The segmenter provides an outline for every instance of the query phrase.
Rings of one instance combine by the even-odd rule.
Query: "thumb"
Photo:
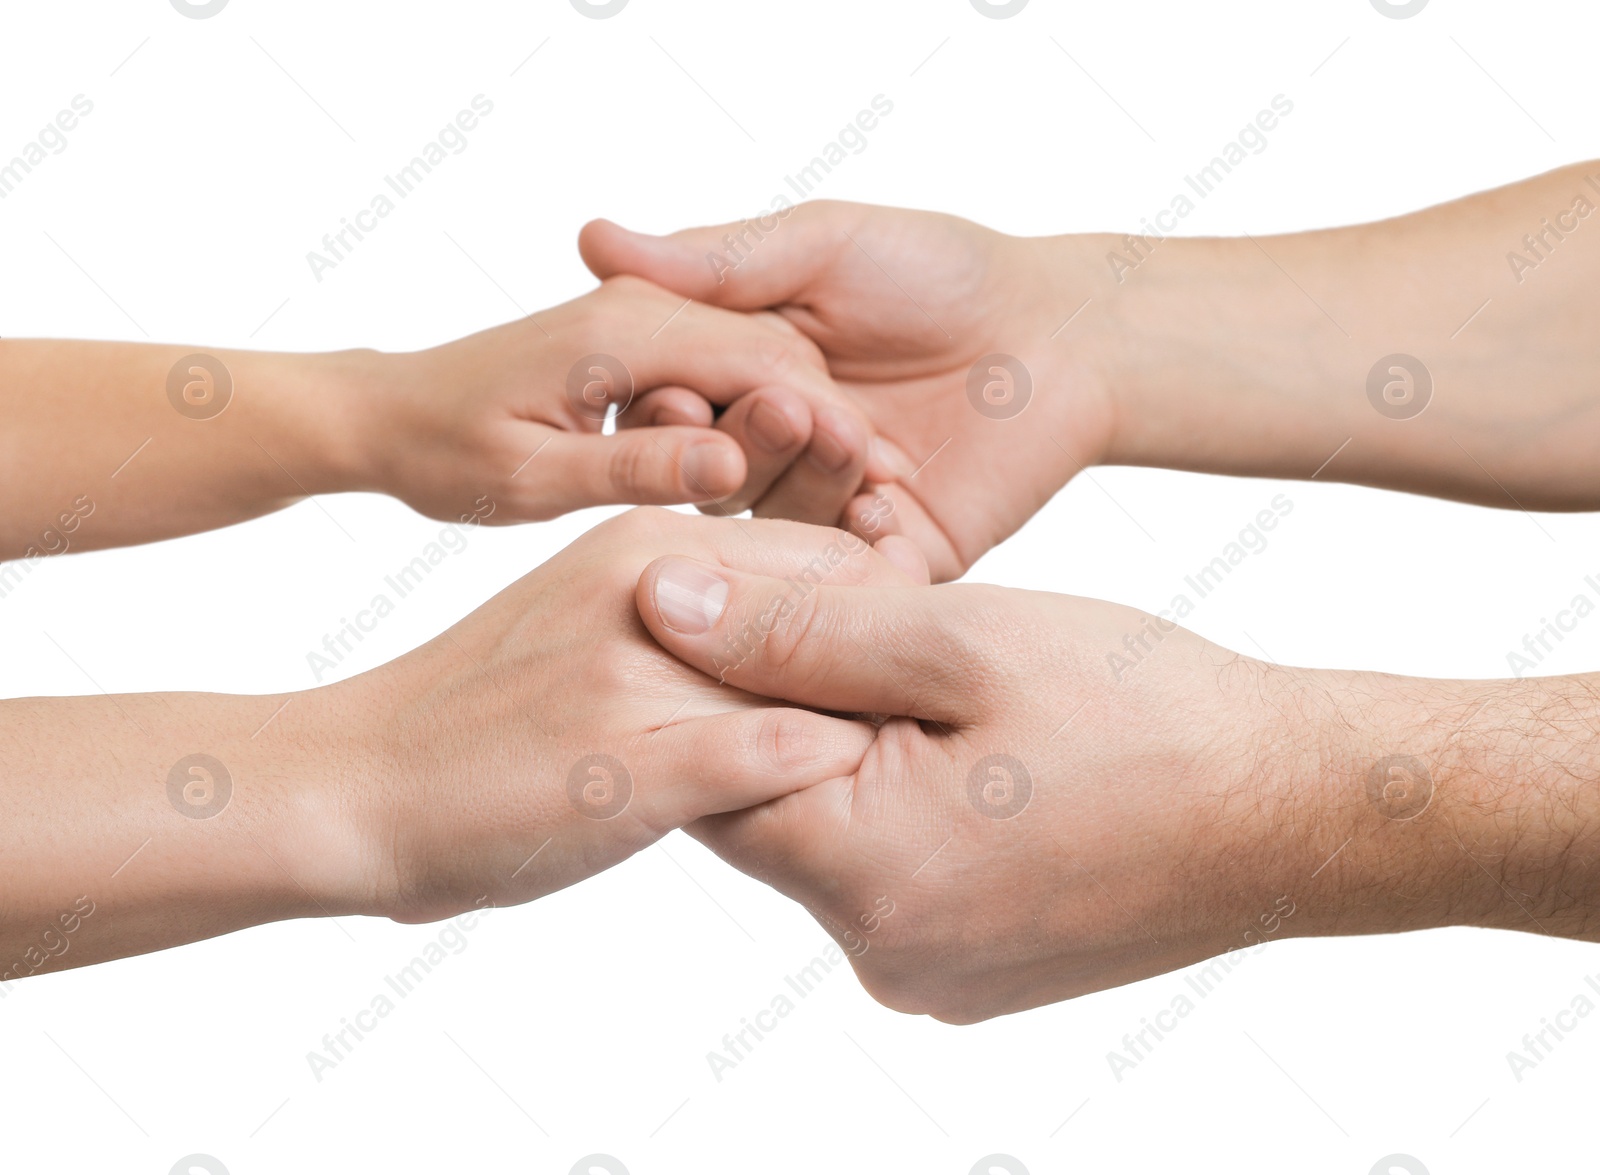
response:
[[[544,512],[554,516],[590,506],[618,504],[657,505],[710,502],[735,492],[745,481],[747,467],[743,452],[733,439],[712,429],[683,426],[660,426],[619,431],[610,437],[593,433],[555,432],[528,466],[530,491]]]
[[[834,712],[902,715],[953,723],[976,719],[980,700],[973,683],[984,667],[981,634],[982,594],[969,588],[835,586],[820,581],[829,571],[820,558],[797,576],[782,581],[671,555],[649,564],[640,580],[635,598],[646,626],[666,650],[709,675],[755,694]]]
[[[865,208],[836,202],[817,202],[786,208],[729,224],[683,230],[664,237],[634,232],[606,220],[591,221],[579,232],[579,251],[591,271],[602,280],[624,273],[643,277],[686,297],[732,309],[749,310],[772,307],[803,299],[807,289],[829,271],[841,246],[850,244],[846,233],[864,217]]]

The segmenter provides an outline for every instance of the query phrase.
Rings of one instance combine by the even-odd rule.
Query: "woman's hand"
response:
[[[466,910],[485,897],[499,906],[530,900],[607,868],[696,818],[758,804],[853,772],[873,740],[872,726],[759,699],[705,677],[663,652],[645,630],[633,606],[634,588],[645,565],[666,552],[752,565],[775,577],[857,586],[908,582],[894,561],[920,572],[920,559],[904,540],[889,540],[886,557],[850,534],[788,522],[733,522],[641,508],[602,524],[425,646],[377,670],[332,687],[332,702],[349,717],[366,852],[369,910],[404,921],[427,921]]]

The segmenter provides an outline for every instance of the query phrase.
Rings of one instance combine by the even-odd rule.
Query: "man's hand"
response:
[[[579,245],[596,274],[638,273],[682,294],[736,309],[774,308],[815,340],[835,376],[856,396],[878,429],[924,467],[915,477],[851,503],[848,523],[868,534],[904,533],[927,551],[936,579],[952,578],[1016,528],[1081,466],[1101,462],[1245,475],[1346,481],[1515,509],[1600,509],[1600,468],[1593,460],[1600,347],[1590,294],[1600,273],[1600,234],[1575,232],[1600,191],[1600,164],[1589,162],[1383,222],[1269,237],[1181,238],[1097,233],[1019,240],[947,216],[833,203],[810,204],[740,224],[648,238],[598,220],[585,228]],[[1018,359],[1033,383],[1032,399],[1016,416],[1018,372],[994,356]]]
[[[638,585],[638,608],[657,641],[707,674],[756,693],[833,712],[889,715],[857,771],[750,809],[700,820],[690,831],[731,862],[803,903],[844,947],[868,991],[893,1008],[967,1023],[1133,981],[1280,936],[1387,931],[1463,923],[1594,937],[1600,900],[1599,707],[1592,682],[1454,683],[1279,668],[1230,653],[1164,620],[1096,601],[980,586],[806,588],[734,564],[669,557],[652,564]]]
[[[815,341],[835,378],[856,397],[877,430],[911,457],[916,475],[898,474],[892,484],[870,486],[850,506],[843,523],[865,535],[904,534],[925,550],[936,579],[955,578],[989,548],[1011,534],[1083,466],[1100,460],[1108,443],[1112,417],[1103,381],[1079,334],[1060,329],[1087,301],[1091,284],[1034,244],[946,215],[819,201],[755,221],[649,237],[597,220],[584,228],[579,248],[596,275],[638,274],[688,297],[739,310],[773,309]],[[780,513],[793,503],[775,500],[758,506],[757,513]]]
[[[663,654],[639,623],[632,597],[642,568],[667,551],[741,562],[779,578],[821,573],[830,583],[860,585],[905,582],[900,566],[922,566],[905,540],[888,540],[881,554],[850,533],[776,521],[741,523],[641,508],[602,524],[427,645],[379,669],[338,686],[336,704],[361,716],[357,761],[367,765],[363,824],[382,864],[374,879],[374,910],[404,921],[429,921],[468,909],[484,895],[501,905],[533,899],[603,870],[699,816],[749,806],[854,771],[873,736],[870,726],[767,702],[711,680]]]

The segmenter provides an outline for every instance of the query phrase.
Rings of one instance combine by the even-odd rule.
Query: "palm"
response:
[[[611,225],[585,236],[585,251],[597,273],[628,267],[683,294],[746,310],[774,308],[819,346],[834,377],[857,398],[879,432],[905,450],[919,471],[896,486],[874,488],[851,504],[842,523],[871,537],[901,532],[924,548],[936,579],[954,578],[1028,519],[1079,467],[1103,453],[1110,420],[1103,390],[1074,352],[1072,334],[1058,329],[1086,297],[1048,273],[1035,244],[940,214],[825,202],[797,208],[715,283],[708,278],[707,248],[726,250],[724,229],[692,230],[642,247]],[[1032,379],[1032,397],[1020,412],[980,411],[968,394],[969,373],[990,354],[1016,357]]]

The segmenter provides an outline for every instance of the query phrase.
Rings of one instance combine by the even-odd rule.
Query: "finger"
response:
[[[892,534],[903,537],[915,545],[925,558],[933,582],[946,582],[957,578],[964,573],[966,565],[950,539],[911,492],[899,484],[873,485],[849,502],[840,525],[871,542]]]
[[[762,706],[673,724],[651,735],[651,754],[664,757],[663,776],[674,780],[671,789],[653,797],[652,817],[661,819],[666,827],[678,827],[704,816],[751,807],[831,780],[855,774],[877,732],[870,723],[846,720],[788,707]]]
[[[862,484],[867,464],[868,436],[854,417],[827,407],[814,410],[812,437],[802,456],[782,474],[754,507],[755,516],[784,518],[819,525],[832,525]]]
[[[750,508],[790,466],[811,441],[813,424],[811,407],[797,396],[777,387],[754,391],[734,402],[716,423],[716,428],[736,441],[745,453],[748,467],[745,482],[734,494],[702,509],[716,514],[738,514]]]
[[[622,431],[610,436],[563,432],[551,433],[517,479],[526,482],[542,513],[553,516],[589,506],[612,504],[673,504],[711,501],[734,492],[743,482],[746,468],[743,453],[731,439],[709,428],[657,427]]]
[[[838,386],[817,359],[814,345],[791,330],[781,330],[753,316],[681,299],[637,278],[614,278],[601,290],[608,302],[605,332],[587,337],[582,344],[621,365],[615,370],[600,371],[606,396],[625,405],[635,388],[688,387],[713,405],[728,406],[742,396],[762,388],[779,388],[803,399],[817,420],[825,411],[829,419],[846,422],[833,430],[835,439],[851,446],[850,460],[865,461],[873,429],[863,409]],[[585,401],[572,414],[605,415],[590,402]],[[879,448],[880,460],[896,452],[891,448]]]
[[[744,520],[734,525],[725,519],[643,508],[618,515],[603,527],[635,530],[656,551],[692,551],[699,557],[761,575],[811,584],[826,583],[838,586],[915,586],[916,582],[860,537],[839,529],[771,519]]]
[[[931,582],[929,565],[921,550],[909,540],[900,535],[887,535],[874,543],[874,550],[883,556],[912,582],[920,586],[928,586]]]
[[[642,619],[659,643],[681,660],[722,681],[755,694],[838,712],[891,714],[955,723],[977,717],[981,702],[973,680],[989,669],[985,645],[982,589],[901,587],[842,587],[801,577],[771,578],[670,555],[648,565],[635,595]]]
[[[817,359],[814,346],[793,331],[776,329],[769,319],[728,310],[683,297],[637,277],[621,276],[609,279],[588,297],[593,300],[583,316],[583,328],[556,342],[577,356],[591,353],[600,370],[593,372],[607,398],[624,405],[635,391],[672,387],[690,388],[714,405],[724,406],[757,387],[780,384],[821,402],[850,402]],[[586,401],[573,405],[573,410],[604,416]],[[622,365],[613,369],[599,362],[611,358]]]
[[[633,232],[604,219],[590,222],[580,231],[579,250],[586,264],[601,280],[623,272],[639,275],[688,297],[729,308],[744,310],[771,307],[802,298],[808,287],[829,271],[841,247],[851,247],[847,234],[869,211],[860,206],[831,202],[814,202],[730,224],[682,230],[665,237]]]
[[[819,881],[824,889],[859,863],[860,846],[852,838],[852,814],[858,803],[858,775],[843,775],[744,809],[706,815],[684,826],[684,831],[739,870],[803,902],[816,894]],[[910,719],[890,719],[878,733],[879,740],[901,723],[916,727]]]
[[[620,429],[666,426],[712,427],[715,417],[714,410],[710,403],[689,388],[669,386],[654,389],[636,398],[631,405],[618,414],[615,425]]]

